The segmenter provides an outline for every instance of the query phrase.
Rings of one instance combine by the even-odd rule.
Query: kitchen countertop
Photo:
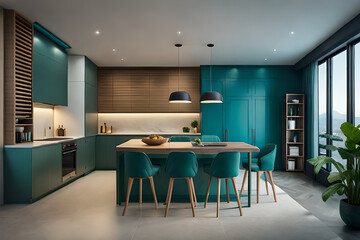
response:
[[[99,133],[97,134],[101,136],[104,135],[129,135],[140,136],[157,135],[195,135],[199,136],[202,134],[200,133],[172,133],[160,132],[156,133],[152,132],[132,133],[122,132],[120,133]]]
[[[64,143],[70,141],[78,140],[79,139],[84,138],[84,136],[64,136],[64,138],[70,138],[72,139],[67,139],[61,140],[62,137],[55,137],[60,139],[56,141],[35,141],[28,143],[22,143],[14,145],[4,145],[4,148],[35,148],[50,145]]]

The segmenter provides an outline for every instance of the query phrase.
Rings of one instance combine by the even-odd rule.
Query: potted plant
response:
[[[198,129],[198,122],[199,121],[195,120],[191,122],[191,127],[194,128],[194,133],[197,133],[198,131],[197,127]]]
[[[345,195],[347,199],[342,199],[340,203],[340,215],[342,219],[348,226],[359,229],[360,227],[360,151],[360,124],[356,128],[352,123],[344,122],[340,128],[346,138],[345,147],[338,147],[331,145],[322,145],[319,147],[332,151],[338,151],[342,159],[346,159],[346,166],[345,166],[331,157],[323,156],[319,156],[313,159],[309,160],[310,164],[314,165],[314,170],[317,175],[321,168],[324,164],[332,164],[338,172],[332,172],[327,179],[331,185],[323,192],[322,197],[323,201],[327,201],[327,199],[336,193],[340,195]],[[339,140],[338,137],[330,135],[322,135],[322,137],[333,139]]]
[[[190,132],[190,128],[188,127],[183,127],[183,132],[185,133],[189,133]]]

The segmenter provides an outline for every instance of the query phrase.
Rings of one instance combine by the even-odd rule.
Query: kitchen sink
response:
[[[53,137],[55,138],[51,138],[37,139],[33,140],[36,141],[56,141],[65,140],[74,139],[72,138],[64,138],[60,137],[62,138],[58,137]]]

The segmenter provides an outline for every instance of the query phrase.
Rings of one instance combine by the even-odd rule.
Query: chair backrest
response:
[[[166,164],[166,172],[169,177],[176,178],[195,177],[198,170],[198,165],[195,153],[191,152],[171,152],[168,156]]]
[[[169,141],[172,142],[188,142],[192,141],[190,139],[190,137],[184,136],[172,136]]]
[[[274,170],[274,166],[276,157],[276,152],[277,148],[276,144],[268,144],[266,145],[260,149],[260,151],[257,157],[258,158],[258,162],[260,169],[261,170],[265,171],[269,171]]]
[[[138,178],[143,178],[150,177],[152,173],[152,164],[149,158],[145,153],[141,152],[133,152],[127,151],[124,153],[125,167],[126,176]]]
[[[218,136],[214,135],[203,135],[201,136],[202,142],[220,142],[220,138]]]
[[[222,152],[218,154],[217,155],[212,162],[210,169],[210,171],[211,175],[220,178],[230,178],[237,177],[239,173],[240,161],[240,153],[238,152]]]

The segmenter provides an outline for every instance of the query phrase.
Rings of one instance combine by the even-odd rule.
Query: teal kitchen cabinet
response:
[[[4,146],[4,199],[5,203],[30,203],[44,196],[52,191],[62,185],[62,151],[61,144],[55,144],[34,148],[8,147]]]
[[[98,111],[97,106],[97,66],[89,59],[85,56],[85,136],[95,136],[98,132],[98,119],[97,115]]]
[[[77,175],[81,175],[85,173],[86,159],[86,149],[85,138],[80,139],[76,140],[77,147],[76,156],[76,173]]]
[[[88,137],[76,140],[77,148],[76,162],[77,160],[76,169],[77,173],[76,171],[77,176],[83,175],[88,173],[95,169],[95,158],[96,140],[96,136],[92,136],[94,137]]]
[[[50,191],[56,188],[62,184],[62,161],[61,144],[55,144],[57,145],[43,146],[45,147],[34,148],[32,152],[32,198],[36,199],[40,197]]]
[[[115,170],[116,168],[116,146],[132,138],[141,138],[141,135],[140,137],[136,136],[130,137],[115,135],[98,135],[96,139],[96,164],[95,168],[98,170]]]
[[[33,52],[33,101],[36,102],[55,105],[67,106],[68,97],[68,57],[67,52],[63,48],[35,29],[34,31]]]
[[[300,93],[303,91],[300,73],[295,70],[293,66],[213,66],[213,90],[221,93],[224,98],[223,104],[201,104],[201,122],[203,135],[212,134],[216,134],[224,141],[227,133],[228,141],[238,141],[245,142],[261,147],[268,143],[272,143],[277,144],[278,150],[275,165],[275,169],[282,169],[281,159],[282,147],[282,127],[283,105],[283,98],[286,93]],[[209,91],[209,66],[201,66],[201,93]],[[242,159],[247,159],[247,155],[242,155]]]

